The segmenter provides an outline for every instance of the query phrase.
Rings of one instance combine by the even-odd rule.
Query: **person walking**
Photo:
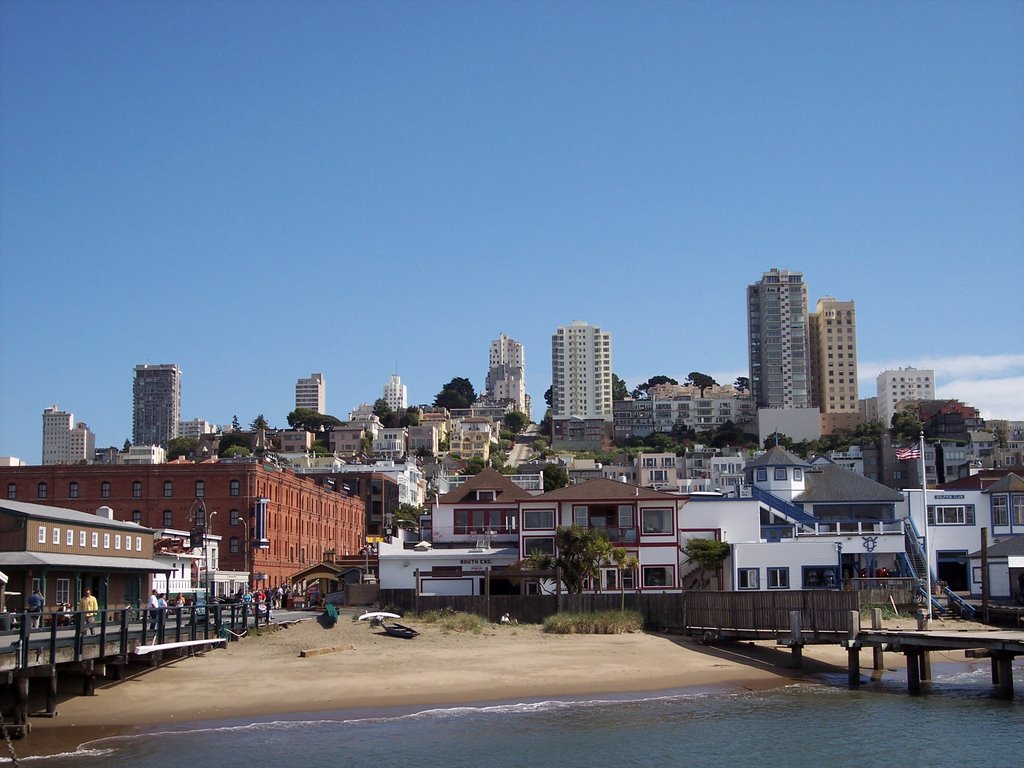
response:
[[[158,592],[154,589],[148,599],[147,605],[150,618],[149,630],[156,630],[159,614],[159,603]]]
[[[91,625],[95,622],[96,614],[98,610],[98,602],[95,596],[93,596],[90,589],[86,587],[78,605],[78,610],[83,612],[83,626],[88,626],[90,635],[95,633],[94,627]]]

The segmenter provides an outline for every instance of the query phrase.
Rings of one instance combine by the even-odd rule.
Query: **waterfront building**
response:
[[[143,364],[135,366],[133,390],[133,445],[166,445],[170,439],[178,436],[178,424],[180,416],[181,373],[176,364],[149,365]]]
[[[295,390],[295,409],[306,409],[315,411],[322,414],[326,413],[326,382],[322,373],[311,373],[309,377],[297,379]]]
[[[761,280],[747,287],[748,353],[751,392],[759,408],[809,408],[812,403],[809,357],[807,302],[807,288],[803,280],[803,273],[773,268],[762,275]]]
[[[885,370],[878,374],[876,384],[878,421],[888,428],[891,424],[892,418],[899,410],[898,403],[903,402],[930,400],[935,398],[935,370],[916,369],[907,365],[907,367],[893,370]]]

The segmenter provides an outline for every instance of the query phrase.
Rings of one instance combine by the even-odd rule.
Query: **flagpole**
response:
[[[930,539],[928,527],[926,468],[925,456],[924,433],[922,429],[919,438],[920,468],[920,474],[922,489],[922,509],[923,519],[925,565],[927,619],[929,623],[932,619],[932,588],[930,568]]]

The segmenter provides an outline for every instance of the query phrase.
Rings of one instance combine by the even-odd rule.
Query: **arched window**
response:
[[[171,510],[164,510],[162,515],[163,519],[163,528],[173,528],[173,514]]]
[[[240,482],[237,480],[230,480],[230,496],[240,496]]]
[[[205,482],[202,480],[195,480],[195,498],[201,498],[205,496]]]
[[[69,483],[68,496],[69,498],[74,499],[79,498],[79,486],[78,482],[73,481]]]
[[[101,486],[101,498],[109,498],[111,494],[111,485],[109,481],[102,481]]]
[[[173,497],[173,482],[169,480],[165,480],[163,484],[163,494],[165,498]]]
[[[132,498],[142,498],[142,482],[137,480],[132,482]]]
[[[15,500],[17,497],[17,487],[15,483],[12,482],[7,484],[7,499],[11,500]]]
[[[132,522],[137,524],[141,524],[142,514],[140,510],[132,510]]]
[[[240,552],[240,539],[237,537],[231,537],[229,541],[230,552],[233,554],[236,554]]]
[[[39,482],[37,488],[37,498],[42,499],[46,499],[48,495],[48,488],[46,482]]]

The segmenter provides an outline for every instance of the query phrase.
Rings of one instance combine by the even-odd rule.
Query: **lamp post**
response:
[[[213,559],[211,556],[212,551],[213,519],[216,515],[218,511],[214,510],[209,514],[208,527],[209,533],[204,538],[204,554],[206,561],[206,576],[207,602],[211,601],[212,592],[211,563]]]
[[[842,562],[842,556],[843,544],[840,542],[835,542],[834,545],[836,549],[838,561],[837,580],[838,587],[841,591],[843,587]]]
[[[250,548],[248,522],[244,517],[238,517],[238,522],[241,522],[244,528],[245,541],[244,542],[244,566],[246,574],[246,592],[251,588],[251,578],[249,562],[249,556]]]

